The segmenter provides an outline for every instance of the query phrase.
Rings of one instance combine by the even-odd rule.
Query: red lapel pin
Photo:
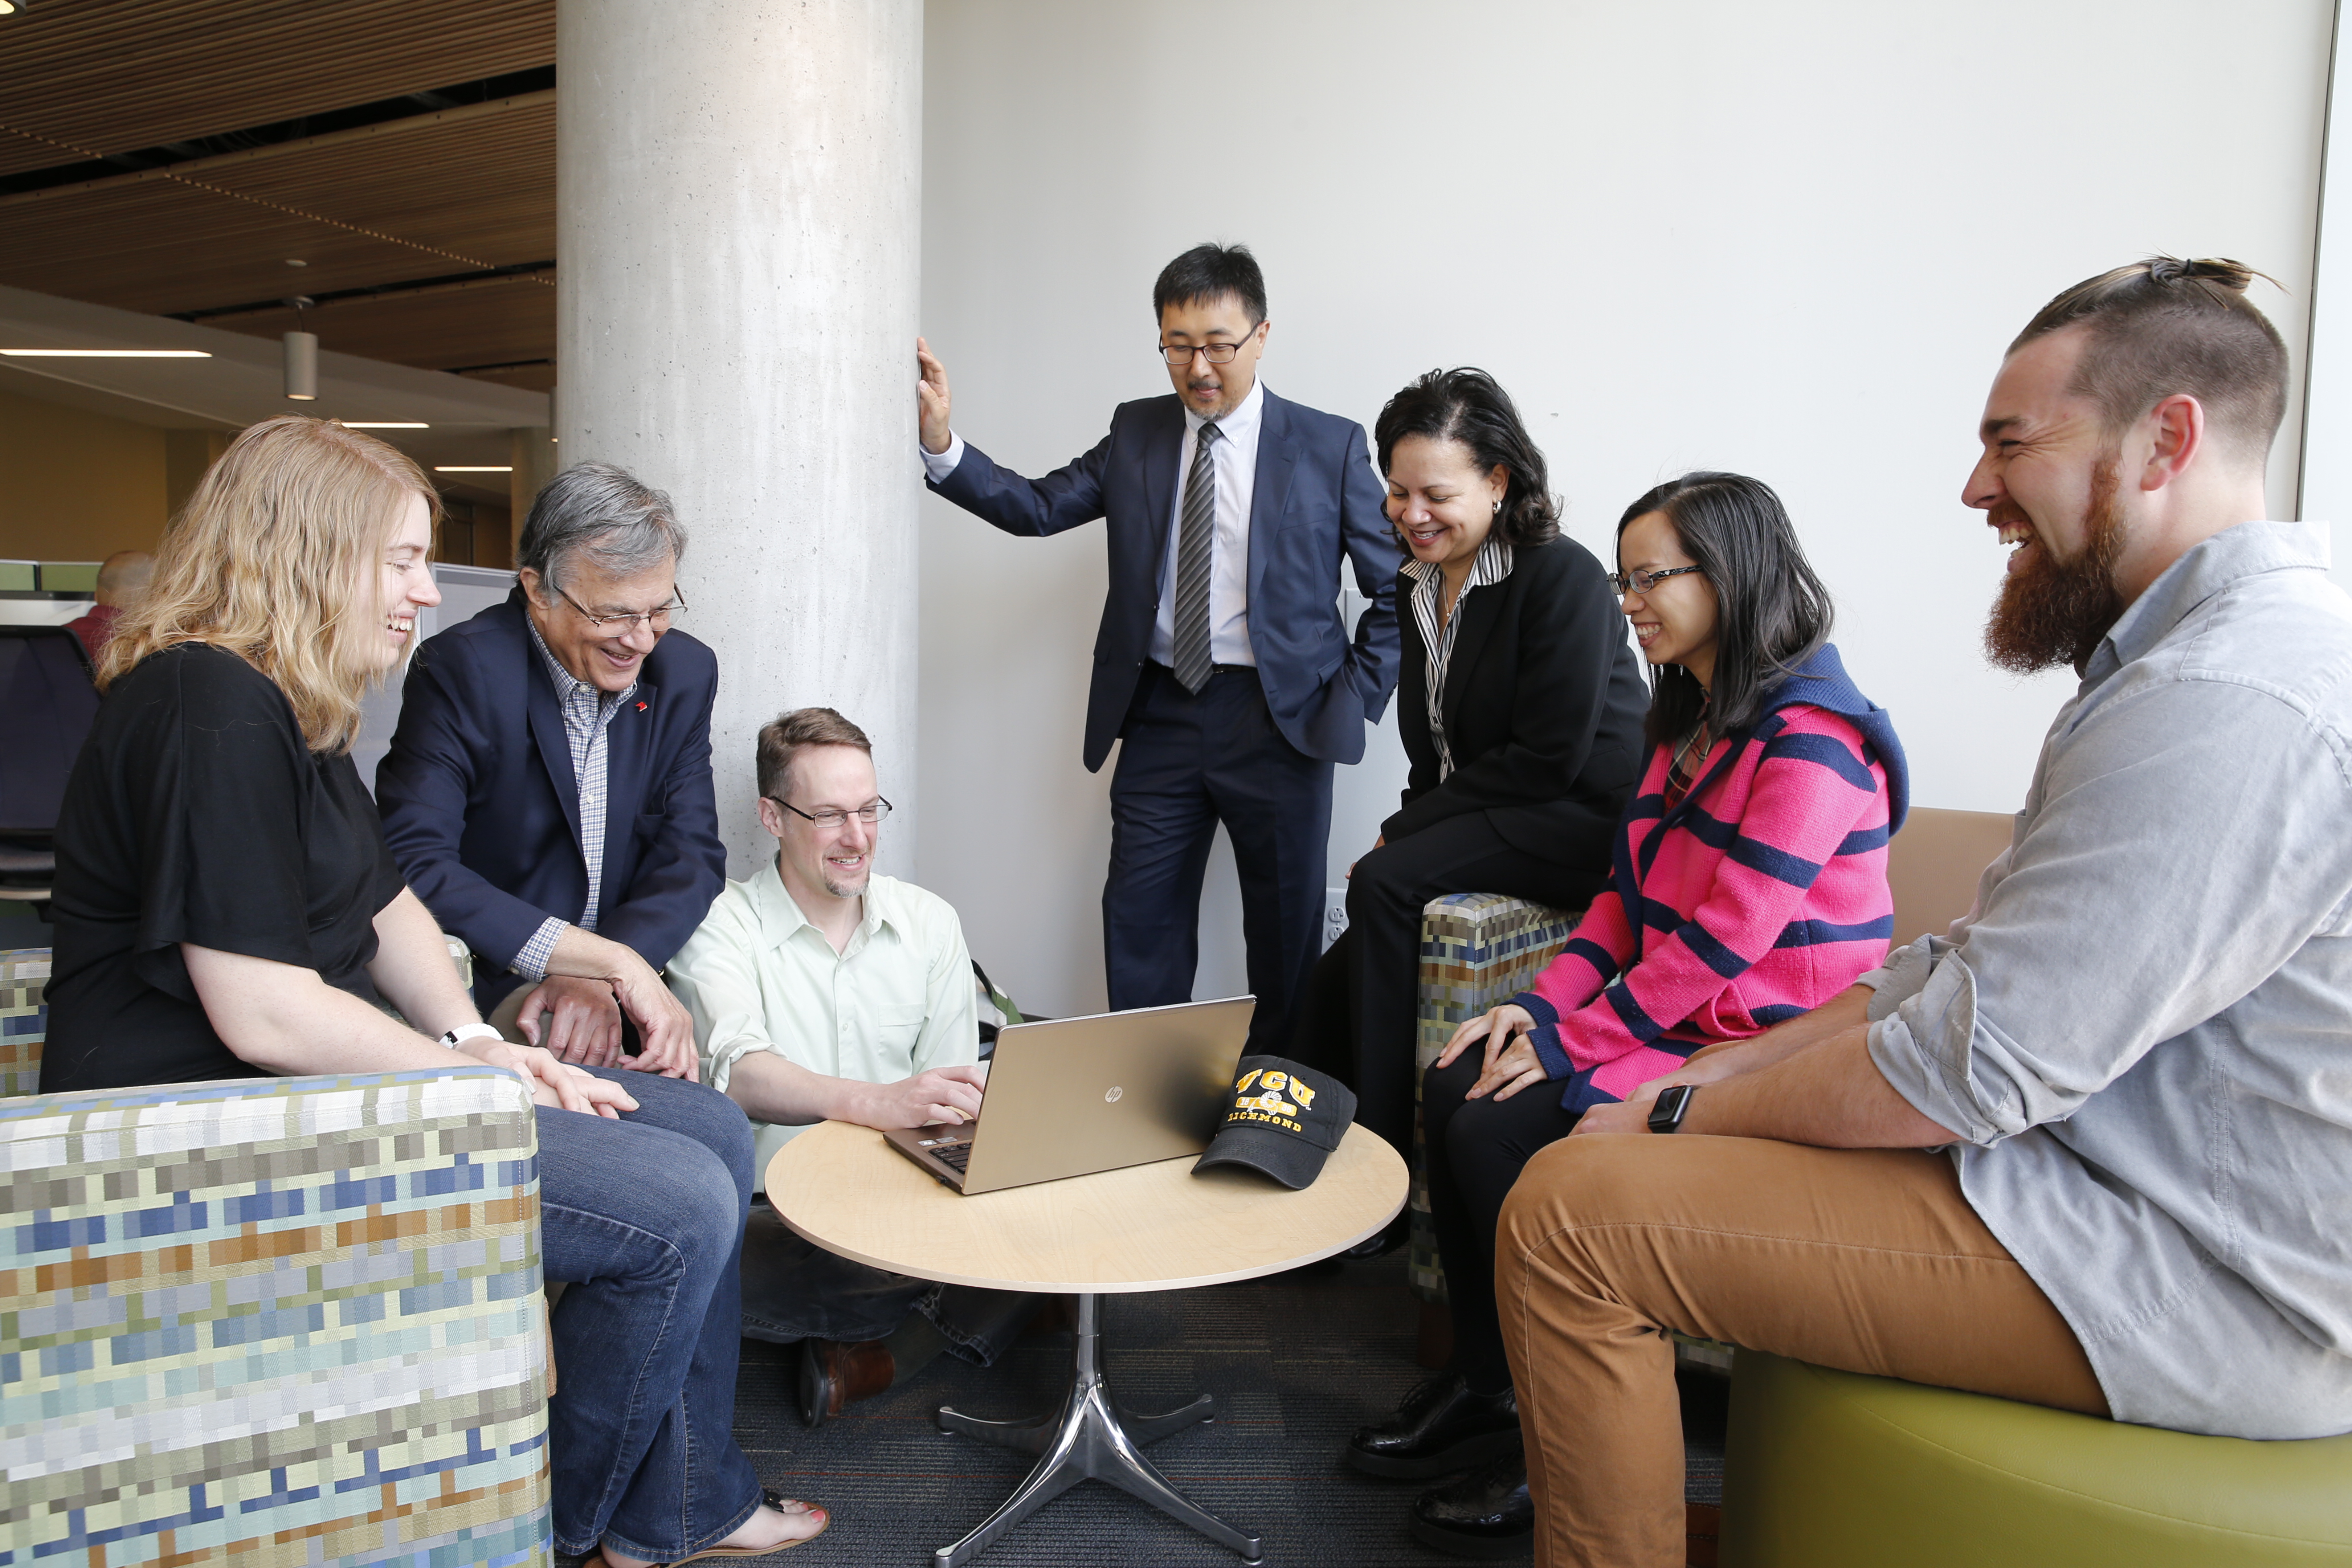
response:
[[[647,702],[640,700],[635,705],[638,711],[645,711],[647,708]]]

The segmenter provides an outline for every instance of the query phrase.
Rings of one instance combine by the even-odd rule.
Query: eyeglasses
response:
[[[1196,354],[1205,358],[1211,364],[1224,364],[1233,362],[1240,350],[1250,340],[1246,335],[1241,342],[1192,346],[1161,344],[1159,351],[1161,356],[1171,368],[1188,367]]]
[[[877,824],[886,818],[893,809],[891,803],[878,796],[874,802],[852,811],[829,808],[813,814],[800,809],[780,796],[767,795],[763,797],[803,818],[825,832],[837,831],[853,814],[861,823],[870,826]]]
[[[1613,574],[1607,579],[1614,592],[1621,597],[1630,593],[1646,595],[1662,580],[1684,574],[1700,572],[1704,569],[1696,565],[1659,570]]]
[[[676,615],[685,612],[688,608],[681,597],[674,596],[672,602],[649,612],[623,612],[600,615],[590,612],[558,585],[553,591],[600,632],[611,628],[617,628],[626,634],[649,626],[665,630]]]

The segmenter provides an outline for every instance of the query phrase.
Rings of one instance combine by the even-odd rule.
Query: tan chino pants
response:
[[[2108,1406],[2074,1331],[1963,1199],[1948,1157],[1920,1151],[1842,1151],[1740,1138],[1628,1135],[1566,1138],[1535,1156],[1501,1213],[1496,1255],[1496,1298],[1527,1439],[1538,1568],[1679,1568],[1685,1558],[1684,1456],[1669,1330],[1845,1370],[1907,1379],[2105,1416]]]

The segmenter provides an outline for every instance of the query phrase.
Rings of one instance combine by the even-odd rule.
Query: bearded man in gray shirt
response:
[[[2070,663],[2083,679],[2049,730],[2011,847],[1982,876],[1975,910],[1945,934],[1918,938],[1835,1003],[1742,1045],[1714,1047],[1534,1157],[1502,1214],[1497,1280],[1532,1488],[1517,1503],[1543,1563],[1681,1563],[1685,1548],[1682,1451],[1668,1337],[1677,1330],[1823,1364],[2192,1432],[2291,1439],[2352,1430],[2352,601],[2329,584],[2324,526],[2264,521],[2264,460],[2285,406],[2285,348],[2243,292],[2254,273],[2234,262],[2157,260],[2109,271],[2058,296],[2012,343],[1990,394],[1966,498],[2016,550],[1986,636],[1993,661],[2021,672]],[[1498,1521],[1513,1499],[1482,1500]]]

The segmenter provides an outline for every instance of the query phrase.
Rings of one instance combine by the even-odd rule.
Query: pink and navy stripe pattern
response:
[[[1904,762],[1885,715],[1854,692],[1826,647],[1782,692],[1783,705],[1712,748],[1689,795],[1670,809],[1665,801],[1670,750],[1656,749],[1617,837],[1611,884],[1589,910],[1563,951],[1515,1001],[1536,1018],[1532,1045],[1571,1110],[1623,1099],[1707,1043],[1744,1039],[1826,1002],[1883,960],[1893,933],[1893,901],[1886,877],[1887,843],[1903,813]],[[1844,712],[1801,700],[1827,695]]]

